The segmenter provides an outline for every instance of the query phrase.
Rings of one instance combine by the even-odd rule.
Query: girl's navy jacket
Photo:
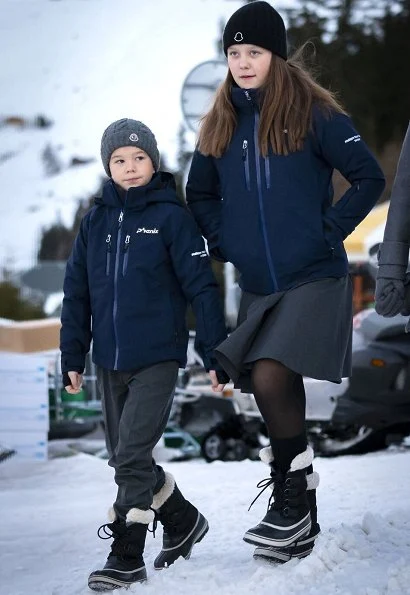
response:
[[[198,150],[194,154],[187,185],[187,203],[208,243],[212,255],[233,263],[241,274],[240,285],[243,290],[264,295],[287,289],[320,278],[345,276],[349,270],[343,241],[370,211],[382,193],[385,183],[383,174],[375,159],[346,115],[333,112],[327,117],[315,106],[312,113],[312,128],[305,140],[303,149],[286,155],[275,155],[271,150],[266,158],[261,157],[258,146],[259,112],[257,106],[257,91],[233,87],[232,99],[237,115],[237,125],[229,146],[221,158],[202,155]],[[332,175],[336,168],[352,185],[334,206],[333,197]]]
[[[61,339],[62,371],[83,371],[86,355],[93,340],[93,361],[99,366],[112,370],[134,370],[167,360],[177,360],[183,368],[186,364],[188,333],[185,321],[188,301],[192,304],[196,320],[196,345],[207,369],[214,368],[213,350],[226,336],[226,332],[220,295],[200,233],[191,215],[176,196],[174,179],[171,174],[160,172],[145,186],[128,189],[123,202],[111,180],[104,185],[102,196],[84,217],[67,266],[64,284]]]

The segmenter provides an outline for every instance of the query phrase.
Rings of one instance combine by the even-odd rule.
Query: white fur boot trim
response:
[[[126,523],[135,523],[148,524],[154,521],[155,515],[152,509],[144,510],[135,508],[131,508],[128,512],[126,516]]]
[[[307,490],[313,490],[318,488],[320,481],[320,477],[318,473],[316,472],[311,472],[313,473],[307,475],[306,477],[307,485]]]
[[[274,459],[271,446],[270,446],[262,448],[259,452],[259,456],[262,462],[269,465],[269,464],[273,462]]]
[[[113,506],[111,506],[108,510],[108,519],[110,523],[114,522],[116,520],[117,516],[115,510]]]
[[[299,454],[292,460],[289,472],[292,472],[304,469],[308,467],[312,464],[314,456],[313,449],[309,446],[307,446],[307,449],[303,452]]]
[[[165,482],[163,486],[156,495],[154,493],[152,507],[154,510],[158,510],[168,499],[171,495],[174,489],[175,485],[175,480],[172,474],[168,472],[165,472]]]

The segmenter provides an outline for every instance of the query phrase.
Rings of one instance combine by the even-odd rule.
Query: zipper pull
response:
[[[107,251],[111,252],[111,234],[108,234],[106,239],[107,247]]]
[[[242,150],[242,157],[243,161],[245,161],[247,157],[248,142],[245,138],[243,141]]]
[[[121,224],[123,220],[123,211],[121,211],[119,217],[118,222],[121,226]]]
[[[244,90],[244,93],[248,101],[251,101],[252,100],[250,95],[248,91],[246,90]]]
[[[124,252],[126,252],[129,247],[130,239],[130,235],[126,235],[124,245]]]

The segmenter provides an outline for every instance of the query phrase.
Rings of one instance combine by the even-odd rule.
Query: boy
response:
[[[116,500],[111,510],[110,523],[101,528],[114,539],[105,567],[90,574],[88,585],[92,590],[108,590],[146,580],[143,553],[148,524],[156,518],[163,524],[163,549],[153,564],[157,569],[169,566],[180,556],[188,558],[194,544],[202,539],[208,529],[208,523],[202,514],[182,496],[171,474],[165,472],[152,458],[152,450],[164,431],[169,415],[179,367],[185,367],[188,333],[185,324],[187,302],[191,302],[196,318],[196,345],[210,374],[214,390],[222,390],[227,378],[219,369],[212,351],[227,335],[217,287],[202,238],[191,216],[176,196],[174,179],[171,174],[158,171],[160,158],[155,137],[149,128],[139,121],[124,118],[111,124],[103,133],[100,156],[109,179],[94,206],[84,217],[66,269],[62,315],[61,343],[63,382],[69,394],[80,390],[86,355],[93,340],[93,360],[97,367],[97,382],[102,398],[106,442],[118,489]]]

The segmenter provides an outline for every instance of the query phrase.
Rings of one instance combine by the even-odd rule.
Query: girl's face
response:
[[[272,57],[272,52],[261,47],[249,44],[236,44],[229,47],[227,52],[228,64],[230,71],[235,82],[238,86],[244,89],[258,88],[263,85],[267,77]]]
[[[146,185],[151,179],[154,173],[154,168],[150,157],[140,148],[130,146],[127,146],[116,149],[112,154],[109,163],[109,167],[112,180],[125,190],[127,190],[131,187],[142,186]]]

